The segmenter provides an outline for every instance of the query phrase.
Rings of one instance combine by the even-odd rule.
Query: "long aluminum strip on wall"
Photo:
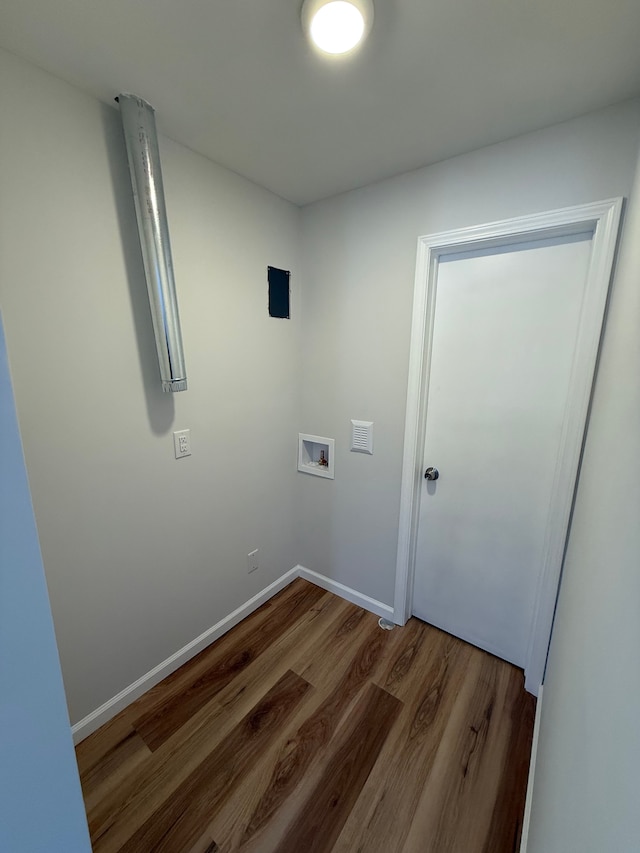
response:
[[[132,94],[124,93],[118,96],[123,126],[134,197],[135,207],[162,382],[163,391],[174,392],[187,390],[187,382],[166,212],[154,110],[149,103]]]

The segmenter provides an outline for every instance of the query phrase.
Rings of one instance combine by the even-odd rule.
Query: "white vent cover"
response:
[[[352,432],[351,451],[366,453],[372,455],[373,453],[373,422],[357,420],[351,420],[352,428]]]

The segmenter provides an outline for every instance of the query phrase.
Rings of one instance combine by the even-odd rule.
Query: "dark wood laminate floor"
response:
[[[383,853],[516,853],[519,846],[536,700],[524,692],[522,671],[415,619],[389,632],[380,629],[375,616],[302,580],[298,580],[84,741],[77,752],[94,853],[165,851],[169,853],[272,853]]]

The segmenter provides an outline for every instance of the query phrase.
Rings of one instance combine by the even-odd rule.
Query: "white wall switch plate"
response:
[[[191,455],[190,430],[188,429],[173,432],[175,457],[177,459]]]
[[[260,549],[255,549],[247,555],[247,565],[248,573],[251,573],[259,568],[259,564],[258,551]]]

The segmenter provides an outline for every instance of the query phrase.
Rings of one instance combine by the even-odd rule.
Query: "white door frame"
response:
[[[618,198],[421,237],[418,242],[410,353],[394,607],[394,621],[402,626],[411,616],[418,522],[422,489],[424,445],[431,349],[433,338],[439,259],[461,251],[509,245],[533,240],[592,233],[592,248],[570,381],[570,393],[566,407],[546,531],[544,564],[537,590],[525,668],[525,688],[536,695],[542,683],[588,412],[616,245],[623,200]]]

